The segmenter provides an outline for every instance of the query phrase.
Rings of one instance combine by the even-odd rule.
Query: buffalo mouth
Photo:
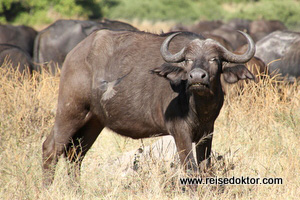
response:
[[[198,82],[194,82],[196,83],[191,83],[188,87],[189,90],[197,90],[195,91],[204,90],[209,90],[210,86],[209,88],[209,84]]]

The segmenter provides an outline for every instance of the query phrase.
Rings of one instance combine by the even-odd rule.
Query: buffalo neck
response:
[[[224,94],[222,90],[220,84],[220,87],[215,88],[213,92],[209,94],[205,95],[200,95],[195,92],[193,92],[190,99],[190,103],[195,110],[193,111],[197,116],[199,120],[204,122],[209,121],[214,121],[217,117],[219,114],[221,108],[222,108],[224,100]]]

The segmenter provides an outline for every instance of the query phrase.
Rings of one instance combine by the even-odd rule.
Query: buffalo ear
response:
[[[151,73],[156,74],[159,76],[163,77],[174,83],[179,83],[183,78],[184,80],[185,71],[184,69],[177,66],[172,65],[168,63],[165,63],[159,67],[152,70],[151,69]]]
[[[222,74],[223,72],[224,80],[228,83],[236,83],[237,81],[246,79],[255,80],[255,76],[247,69],[245,65],[241,64],[236,64],[238,65],[229,66],[231,67],[226,67],[224,68]]]

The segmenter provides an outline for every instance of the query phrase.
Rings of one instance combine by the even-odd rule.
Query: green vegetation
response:
[[[24,0],[20,1],[16,0],[1,0],[0,5],[0,22],[5,23],[25,24],[29,25],[46,24],[60,18],[98,19],[103,17],[115,19],[122,19],[131,20],[136,19],[140,20],[163,21],[171,21],[188,23],[192,23],[200,19],[213,20],[219,19],[228,20],[234,18],[241,18],[254,20],[259,18],[272,19],[277,19],[283,21],[287,26],[291,28],[299,25],[300,13],[300,0],[287,0],[285,1],[277,0],[217,0],[213,1],[209,0],[120,0]]]
[[[231,12],[227,13],[226,17],[227,19],[234,18],[241,18],[254,20],[259,18],[263,18],[269,20],[279,20],[285,23],[288,27],[293,28],[300,24],[300,0],[289,0],[283,1],[277,0],[271,1],[273,0],[261,0],[254,3],[249,3],[235,4],[229,5],[235,8]]]
[[[52,22],[56,19],[65,17],[80,18],[86,19],[89,18],[102,18],[102,13],[100,8],[102,4],[97,0],[24,0],[20,1],[16,0],[1,0],[0,5],[0,22],[5,23],[12,23],[33,25],[40,24],[46,24]]]

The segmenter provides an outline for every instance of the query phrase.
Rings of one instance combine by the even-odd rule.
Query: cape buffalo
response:
[[[20,73],[24,73],[22,72],[26,71],[30,73],[31,73],[33,69],[33,65],[32,60],[29,54],[20,48],[16,46],[8,44],[0,44],[0,67],[6,62],[9,64],[11,64],[13,68],[20,71]]]
[[[241,30],[247,33],[249,33],[249,28],[251,21],[251,20],[237,18],[233,18],[235,19],[230,19],[232,20],[228,21],[227,25],[232,28],[236,30]]]
[[[158,35],[142,32],[99,30],[94,32],[75,47],[67,56],[62,69],[59,90],[58,104],[54,127],[43,144],[43,163],[44,185],[52,184],[54,176],[54,170],[51,166],[56,164],[59,156],[63,154],[72,162],[78,163],[78,176],[81,162],[103,128],[107,127],[118,133],[135,139],[166,135],[173,135],[181,163],[188,169],[195,169],[199,167],[204,170],[209,163],[214,125],[223,103],[224,97],[220,81],[221,74],[223,74],[226,81],[232,83],[236,82],[241,79],[251,79],[255,77],[242,64],[228,68],[222,66],[223,61],[235,63],[243,63],[249,61],[255,53],[255,45],[252,39],[246,33],[240,32],[247,39],[249,46],[247,52],[242,55],[237,55],[229,51],[217,42],[211,39],[205,39],[193,33],[184,32],[170,33]],[[191,153],[193,141],[196,145],[197,165]]]
[[[274,71],[279,71],[277,72],[281,74],[281,76],[286,77],[288,82],[292,83],[296,81],[300,76],[300,47],[300,38],[294,40],[287,50],[283,55],[280,60],[277,61],[270,64],[270,68]]]
[[[216,29],[210,32],[211,34],[216,35],[222,37],[231,44],[232,48],[235,50],[239,47],[245,44],[246,41],[244,39],[240,34],[238,34],[237,30],[226,24],[227,25],[223,25]]]
[[[260,58],[268,65],[271,75],[277,72],[285,76],[289,76],[290,79],[293,79],[299,76],[299,54],[300,56],[299,48],[300,32],[284,31],[276,31],[268,35],[263,38],[256,43],[257,50],[255,56]]]
[[[20,26],[4,25],[0,25],[0,43],[5,44],[9,44],[14,45],[19,47],[24,51],[26,51],[32,58],[33,54],[33,51],[34,41],[37,34],[37,31],[30,27],[22,25]]]
[[[280,21],[276,20],[269,20],[259,19],[261,20],[256,20],[251,22],[249,26],[249,34],[251,35],[255,42],[261,39],[265,36],[275,31],[282,30],[287,30],[286,26]]]
[[[109,29],[116,30],[120,29],[129,30],[138,30],[131,25],[118,21],[106,20],[102,22],[89,21],[85,20],[58,20],[43,30],[39,32],[35,40],[34,53],[34,59],[35,63],[45,64],[50,62],[51,66],[50,71],[54,74],[57,65],[60,69],[68,52],[72,49],[81,41],[94,31],[100,29]]]

